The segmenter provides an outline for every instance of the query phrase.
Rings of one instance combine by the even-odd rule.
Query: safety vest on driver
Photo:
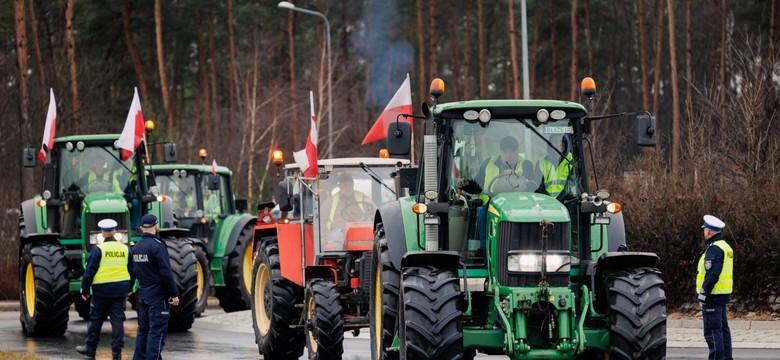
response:
[[[499,167],[494,163],[499,159],[499,155],[495,155],[490,158],[488,163],[485,169],[485,176],[483,184],[483,192],[487,192],[491,190],[487,188],[492,184],[490,184],[495,178],[499,176],[500,171]],[[522,167],[523,159],[520,157],[514,167],[514,171],[519,175],[523,175]]]
[[[111,183],[113,193],[120,194],[123,192],[115,173],[112,177],[112,174],[107,172],[103,175],[101,180],[106,182]],[[87,183],[87,189],[89,188],[89,184],[91,184],[98,179],[97,173],[90,171],[88,176]]]
[[[540,160],[540,168],[543,174],[544,186],[546,191],[550,196],[557,197],[564,189],[570,172],[572,167],[572,154],[570,151],[556,167],[552,163],[545,159]]]
[[[731,294],[733,290],[733,249],[723,240],[718,240],[709,245],[718,247],[724,252],[723,266],[717,282],[713,288],[711,294],[715,295],[720,294]],[[705,264],[706,248],[700,258],[698,264],[698,271],[696,281],[696,292],[701,294],[706,272]]]
[[[331,208],[329,213],[327,226],[327,230],[330,230],[331,225],[333,221],[340,197],[340,192],[333,196]],[[357,191],[353,191],[353,196],[359,207],[360,207],[361,211],[365,211],[363,203],[363,193]]]
[[[127,269],[128,263],[128,247],[124,244],[114,241],[108,241],[97,246],[101,251],[101,256],[99,266],[93,280],[92,284],[97,284],[124,281],[130,280],[130,275]]]

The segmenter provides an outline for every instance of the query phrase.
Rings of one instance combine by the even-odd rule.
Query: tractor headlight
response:
[[[128,243],[128,236],[126,231],[118,231],[114,236],[115,240],[118,242],[126,244]]]
[[[103,244],[104,240],[102,233],[101,233],[97,232],[99,233],[94,233],[90,234],[89,240],[90,244],[95,245]]]
[[[514,251],[509,254],[507,261],[507,270],[510,272],[541,272],[542,266],[542,258],[541,253],[535,252],[526,252]],[[546,272],[569,272],[571,258],[568,253],[548,253],[546,257]]]

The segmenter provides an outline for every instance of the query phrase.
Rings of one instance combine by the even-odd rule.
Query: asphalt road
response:
[[[224,318],[234,314],[215,316],[223,313],[219,310],[207,310],[204,317],[197,319],[192,329],[187,332],[170,334],[166,343],[163,355],[169,359],[262,359],[254,342],[254,335],[245,323],[233,322],[227,317],[227,325]],[[85,359],[73,349],[83,343],[87,322],[80,319],[74,311],[70,313],[71,320],[66,334],[60,337],[46,338],[34,338],[23,335],[19,321],[19,312],[0,312],[0,350],[8,350],[16,352],[30,352],[53,359]],[[357,338],[347,335],[344,343],[345,353],[343,360],[359,360],[370,359],[369,340],[365,333]],[[734,359],[780,359],[780,349],[735,349]],[[135,312],[128,310],[125,326],[126,344],[124,351],[124,358],[129,360],[132,356],[136,331],[136,317]],[[707,350],[702,348],[668,348],[668,359],[702,359],[707,357]],[[103,327],[97,359],[110,359],[110,326],[107,321]],[[478,359],[508,359],[502,356],[491,356],[481,355]],[[302,359],[309,358],[305,353]],[[224,319],[217,322],[217,318]]]

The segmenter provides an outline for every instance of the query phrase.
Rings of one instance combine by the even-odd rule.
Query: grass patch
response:
[[[45,360],[46,358],[38,355],[27,353],[20,353],[7,350],[0,350],[0,358],[10,360]]]

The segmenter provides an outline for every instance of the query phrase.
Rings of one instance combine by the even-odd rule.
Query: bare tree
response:
[[[67,50],[69,65],[71,100],[72,115],[71,122],[71,129],[74,134],[78,134],[80,130],[80,104],[78,90],[77,71],[77,67],[75,55],[75,40],[73,28],[73,24],[74,0],[66,0],[66,28]]]
[[[551,94],[547,95],[553,98],[558,98],[558,57],[556,43],[556,31],[555,16],[557,12],[555,8],[554,0],[548,0],[548,17],[550,24],[550,40],[551,60],[552,66],[551,71],[552,75]]]
[[[418,48],[419,88],[420,92],[419,94],[421,101],[425,101],[427,96],[427,82],[431,80],[427,78],[426,70],[427,68],[425,61],[425,55],[427,48],[425,41],[426,28],[425,28],[423,0],[417,0],[416,5],[416,12],[417,34]]]
[[[169,92],[167,75],[165,63],[162,23],[162,17],[161,0],[155,0],[155,22],[156,44],[156,48],[158,68],[159,73],[161,90],[166,120],[166,135],[168,139],[173,139],[173,133],[174,125],[173,112]]]
[[[22,145],[31,140],[29,116],[29,101],[28,75],[26,26],[24,4],[24,0],[14,0],[13,9],[15,29],[15,48],[17,57],[19,93],[19,132],[21,136],[19,138],[19,145]],[[32,172],[20,168],[20,184],[32,184]],[[30,196],[32,192],[32,186],[20,186],[20,199],[24,199]]]
[[[639,28],[640,46],[639,53],[641,65],[641,88],[643,103],[643,109],[647,111],[650,109],[650,98],[649,75],[648,62],[647,39],[647,26],[646,21],[645,0],[639,0]]]
[[[512,66],[512,77],[511,81],[512,85],[512,97],[516,99],[521,99],[520,80],[519,60],[518,58],[517,41],[514,11],[514,0],[508,0],[508,22],[507,24],[509,33],[510,47],[510,59]]]
[[[196,32],[196,47],[198,62],[198,79],[200,100],[198,106],[201,111],[197,117],[201,130],[197,135],[201,137],[208,131],[213,134],[215,130],[210,120],[209,82],[208,79],[208,67],[206,57],[206,48],[202,23],[202,15],[200,7],[196,7],[194,13],[194,20]],[[214,136],[210,136],[205,139],[200,139],[207,141],[209,148],[214,148],[213,140]]]
[[[728,50],[727,38],[728,14],[729,11],[728,0],[722,0],[721,27],[721,43],[719,69],[720,102],[722,113],[725,113],[726,107],[726,100],[725,102],[727,91],[726,67],[727,65],[726,54]]]
[[[663,24],[664,6],[662,6],[662,0],[656,0],[655,5],[656,22],[655,35],[655,56],[654,71],[653,94],[653,114],[658,114],[660,107],[660,96],[661,66],[661,62],[663,31]]]
[[[479,80],[479,95],[480,99],[485,99],[487,95],[486,58],[485,41],[484,30],[484,17],[483,0],[477,0],[478,14],[477,24],[478,26],[478,36]]]
[[[678,175],[679,167],[680,116],[678,79],[677,68],[675,36],[675,30],[674,21],[675,21],[673,0],[667,0],[668,14],[669,49],[671,66],[671,75],[673,102],[673,116],[672,145],[672,175],[674,179]]]
[[[152,103],[146,82],[146,78],[139,54],[135,44],[131,27],[130,18],[131,9],[130,6],[130,0],[122,0],[122,21],[125,40],[132,63],[133,67],[144,104],[144,108],[148,113],[152,113]]]
[[[778,4],[778,0],[772,0],[771,6],[770,17],[770,26],[769,47],[768,45],[769,52],[769,56],[770,64],[774,65],[776,61],[777,51],[777,30]],[[768,72],[770,80],[772,75],[772,71]],[[773,66],[768,69],[773,70],[774,68]]]
[[[588,68],[588,76],[593,76],[593,55],[592,46],[591,27],[589,9],[589,0],[584,0],[585,21],[586,21],[585,27],[586,43],[587,48]]]
[[[462,71],[461,76],[463,79],[462,83],[463,91],[463,99],[471,99],[471,87],[470,83],[471,69],[471,31],[470,24],[472,5],[472,0],[466,0],[466,8],[464,16],[464,37],[463,56],[464,60],[463,65],[464,70]]]
[[[539,90],[536,86],[536,78],[537,56],[541,46],[539,42],[542,16],[544,7],[540,4],[536,4],[536,13],[534,19],[534,25],[532,33],[532,42],[530,58],[529,73],[531,93],[531,98],[539,98]]]
[[[437,0],[430,0],[430,5],[428,9],[429,15],[428,29],[429,27],[428,36],[429,42],[428,46],[429,56],[428,60],[430,67],[429,76],[434,77],[438,77],[438,64],[437,60],[438,48],[438,38],[437,33],[438,31],[436,18],[437,12]]]
[[[295,146],[299,140],[299,122],[297,110],[297,104],[299,103],[297,95],[297,84],[295,66],[296,59],[295,54],[295,31],[296,11],[288,11],[288,22],[287,26],[288,34],[288,51],[289,65],[290,89],[291,102],[292,120],[291,128],[292,138],[292,142]]]
[[[577,18],[577,0],[573,0],[571,7],[571,23],[572,39],[571,56],[570,79],[571,92],[570,93],[570,101],[577,101],[578,86],[577,75],[578,65],[577,61],[578,57],[578,31],[579,33]]]
[[[46,98],[46,78],[44,70],[41,50],[40,45],[38,28],[35,14],[33,1],[29,0],[27,8],[31,27],[33,48],[36,61],[36,65],[37,79],[39,91],[39,95],[41,99]]]
[[[692,96],[693,92],[692,90],[693,78],[692,55],[692,32],[691,9],[692,0],[686,0],[686,47],[685,45],[686,52],[686,84],[687,82],[686,91],[686,113],[691,114],[692,108]]]

